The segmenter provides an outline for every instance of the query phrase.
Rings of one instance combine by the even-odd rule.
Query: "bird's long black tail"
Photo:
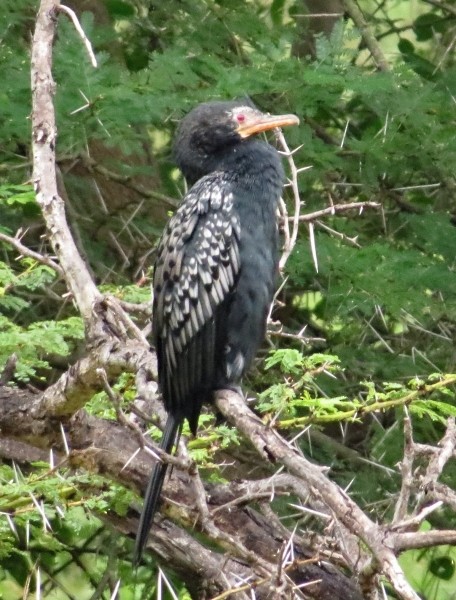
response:
[[[137,532],[134,553],[133,564],[137,566],[141,558],[142,553],[149,534],[150,529],[158,504],[162,488],[168,465],[162,462],[157,462],[153,470],[145,495],[143,508],[140,519]],[[180,419],[176,419],[173,415],[168,415],[168,417],[161,442],[160,448],[167,453],[170,453],[176,438],[180,424]]]

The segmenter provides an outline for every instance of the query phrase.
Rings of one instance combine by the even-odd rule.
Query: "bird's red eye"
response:
[[[236,116],[236,118],[238,123],[241,123],[245,121],[245,115],[241,113]]]

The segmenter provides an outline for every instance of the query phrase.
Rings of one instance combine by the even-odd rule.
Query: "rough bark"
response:
[[[129,486],[144,490],[153,464],[150,454],[143,451],[123,468],[138,449],[138,440],[132,430],[116,422],[92,417],[82,410],[60,421],[38,408],[44,401],[44,395],[0,386],[0,457],[22,463],[48,459],[48,448],[57,449],[56,459],[63,459],[64,453],[59,423],[63,424],[70,455],[65,460],[74,468],[83,469],[107,476]],[[156,523],[148,547],[170,568],[183,577],[196,599],[209,598],[223,590],[221,586],[222,575],[231,572],[233,585],[235,576],[244,578],[256,573],[256,578],[264,582],[256,587],[257,598],[278,598],[275,585],[277,568],[283,546],[288,540],[281,530],[257,511],[247,505],[232,506],[228,504],[239,497],[239,484],[229,485],[208,485],[206,491],[210,510],[214,515],[214,525],[227,536],[231,536],[255,559],[253,564],[248,564],[234,553],[221,554],[210,549],[172,522],[163,518]],[[316,582],[309,586],[309,597],[324,600],[360,600],[362,596],[355,582],[325,561],[316,561],[317,552],[310,547],[306,549],[296,542],[295,559],[288,569],[288,578],[296,584]],[[161,512],[183,525],[203,533],[192,491],[191,474],[175,467],[163,490],[166,500]],[[137,513],[132,507],[131,518],[121,519],[115,514],[108,515],[108,520],[123,533],[134,536],[137,525]],[[287,492],[298,484],[287,476],[278,476],[275,486],[276,493]],[[271,493],[265,482],[264,489]],[[270,573],[265,572],[265,567],[269,567]]]

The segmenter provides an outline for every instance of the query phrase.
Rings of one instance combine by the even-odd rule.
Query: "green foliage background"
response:
[[[298,332],[307,324],[306,336],[321,339],[304,345],[280,337],[266,372],[255,371],[247,383],[260,393],[260,408],[272,417],[282,409],[281,419],[299,419],[338,421],[339,411],[369,402],[369,394],[402,395],[434,374],[454,371],[456,318],[455,133],[456,66],[451,46],[456,30],[454,15],[425,2],[386,1],[378,11],[375,2],[361,3],[392,69],[388,73],[376,71],[357,30],[348,19],[339,21],[329,38],[318,37],[312,57],[299,55],[297,45],[303,33],[302,3],[252,0],[148,2],[144,0],[99,0],[106,17],[102,22],[87,11],[80,20],[96,51],[99,67],[94,70],[71,23],[60,17],[54,69],[59,132],[58,157],[70,200],[68,218],[98,282],[120,297],[132,301],[147,301],[149,290],[133,285],[154,260],[151,253],[170,207],[160,197],[179,197],[183,189],[170,157],[170,141],[179,118],[201,100],[249,95],[260,107],[273,112],[294,112],[301,117],[301,127],[286,132],[290,147],[302,146],[294,155],[297,166],[312,166],[300,176],[300,191],[306,213],[335,203],[377,201],[382,210],[338,214],[324,220],[325,227],[315,226],[319,273],[314,269],[305,225],[286,269],[287,282],[280,298],[284,306],[275,313],[287,332]],[[0,241],[0,371],[13,352],[19,357],[13,384],[47,387],[83,349],[83,328],[64,287],[50,269],[18,254]],[[38,3],[34,0],[3,0],[0,7],[0,233],[27,232],[22,242],[39,251],[48,249],[31,185],[30,141],[29,40]],[[400,480],[386,470],[355,466],[323,446],[303,443],[304,449],[332,469],[341,485],[354,479],[352,493],[365,508],[382,514],[389,511]],[[399,407],[358,427],[325,431],[371,460],[392,469],[402,453],[401,419],[404,411]],[[91,177],[70,167],[95,145],[103,149],[101,163],[115,173],[132,177],[153,176],[152,195],[123,206],[123,198],[106,196],[108,217],[87,198]],[[421,439],[434,444],[442,432],[444,416],[453,413],[454,397],[436,395],[435,404],[415,411],[415,433]],[[438,583],[438,570],[429,568],[430,580],[414,583],[430,599],[450,598]],[[202,425],[202,439],[238,441],[227,429],[215,433],[211,419]],[[105,236],[108,230],[131,252],[128,268]],[[214,466],[208,444],[193,449],[205,466]],[[41,492],[51,506],[57,483],[50,479],[48,489]],[[23,582],[10,563],[4,563],[3,574]],[[103,400],[95,399],[91,410],[104,415]],[[132,383],[122,382],[118,385],[128,401]],[[8,510],[7,492],[1,493],[0,510]],[[75,531],[70,518],[65,527],[87,538],[88,532]],[[5,558],[13,549],[9,541],[0,553]],[[454,515],[444,514],[448,525],[455,526]],[[448,469],[447,480],[454,486],[454,470]],[[392,495],[385,504],[385,489]],[[128,544],[121,551],[128,557]]]

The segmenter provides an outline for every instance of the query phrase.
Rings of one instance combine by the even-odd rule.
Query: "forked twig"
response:
[[[301,202],[298,184],[298,176],[300,172],[312,168],[306,167],[299,169],[296,166],[293,158],[293,154],[297,149],[291,151],[281,130],[277,128],[276,133],[278,142],[283,149],[281,153],[286,157],[290,168],[291,176],[290,184],[293,191],[294,205],[294,213],[292,219],[292,229],[290,234],[287,225],[285,227],[285,242],[283,251],[279,263],[279,269],[282,271],[296,244],[299,228]],[[285,204],[283,200],[280,206],[284,220],[288,218]]]

